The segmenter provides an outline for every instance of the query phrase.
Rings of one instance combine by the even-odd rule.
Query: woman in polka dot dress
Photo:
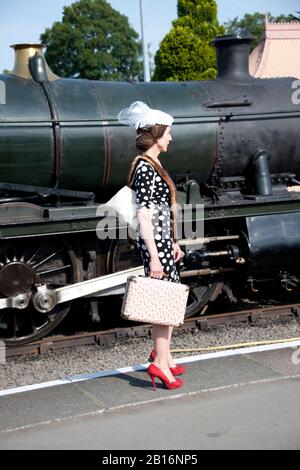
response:
[[[163,168],[158,158],[161,152],[166,152],[172,139],[171,132],[172,116],[157,110],[150,109],[144,103],[136,102],[117,116],[123,124],[135,125],[137,132],[136,146],[140,154],[132,163],[129,175],[129,185],[136,191],[137,214],[139,225],[135,245],[143,260],[145,274],[157,279],[162,279],[172,282],[181,282],[176,267],[176,263],[183,255],[179,245],[175,240],[175,223],[172,209],[176,203],[176,188],[168,173]],[[154,350],[151,354],[151,358],[154,362],[150,365],[148,372],[154,384],[154,378],[159,377],[167,388],[177,388],[183,386],[183,381],[177,377],[185,372],[184,367],[175,364],[170,352],[170,346],[173,327],[161,325],[153,325],[152,332],[154,343]]]
[[[170,198],[170,191],[166,183],[154,169],[152,165],[143,159],[138,164],[133,182],[132,187],[136,192],[136,199],[137,207],[139,211],[144,207],[150,211],[154,242],[158,253],[159,263],[157,267],[151,265],[152,261],[149,250],[141,232],[137,232],[136,246],[142,257],[146,275],[157,278],[161,278],[161,269],[163,270],[164,280],[176,282],[180,282],[180,280],[174,260],[173,240],[171,232],[171,226],[169,202]],[[158,272],[155,272],[156,268]]]

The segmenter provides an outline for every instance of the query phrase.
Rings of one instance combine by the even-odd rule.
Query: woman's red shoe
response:
[[[176,366],[172,368],[170,366],[170,370],[173,376],[176,376],[184,374],[186,372],[186,368],[184,366],[176,365]],[[155,352],[153,349],[150,354],[149,359],[150,362],[154,362],[155,356]]]
[[[155,352],[156,351],[152,350],[149,356],[149,362],[154,362],[155,356]]]
[[[172,368],[170,366],[170,370],[173,376],[176,376],[184,374],[186,372],[186,368],[185,367],[180,365],[176,365],[176,366]]]
[[[177,379],[173,382],[170,382],[169,380],[163,372],[158,367],[151,363],[147,370],[148,373],[152,381],[153,386],[155,391],[156,389],[155,378],[159,378],[167,389],[175,389],[179,388],[183,386],[183,382],[181,379]]]

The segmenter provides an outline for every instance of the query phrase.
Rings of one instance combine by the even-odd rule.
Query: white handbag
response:
[[[128,186],[124,186],[107,202],[105,204],[109,211],[114,212],[120,219],[131,227],[136,228],[137,224],[136,213],[136,193]]]
[[[135,230],[137,229],[138,223],[136,216],[136,211],[137,207],[136,202],[136,192],[126,185],[119,190],[110,200],[105,203],[105,207],[110,211],[114,212],[114,215],[117,215],[121,221],[127,224]],[[150,202],[152,198],[155,185],[155,179],[156,175],[154,171],[153,183],[152,181]],[[133,182],[134,176],[132,180]]]

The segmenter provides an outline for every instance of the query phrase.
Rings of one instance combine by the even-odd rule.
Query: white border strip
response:
[[[64,379],[52,381],[26,386],[17,387],[4,390],[0,390],[0,397],[31,391],[63,385],[81,382],[98,378],[108,377],[138,371],[144,370],[148,367],[149,363],[141,365],[99,372],[92,374],[86,374],[71,376]],[[185,357],[180,359],[176,359],[176,363],[188,363],[212,359],[213,358],[219,358],[253,353],[300,347],[300,341],[296,341],[292,342],[286,342],[275,344],[241,348],[240,349],[209,353],[193,356]]]

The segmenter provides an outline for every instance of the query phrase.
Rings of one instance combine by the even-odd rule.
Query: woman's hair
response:
[[[160,139],[164,134],[168,126],[166,125],[159,125],[157,124],[148,128],[141,128],[137,130],[136,147],[139,152],[144,153],[156,143],[158,139]]]

